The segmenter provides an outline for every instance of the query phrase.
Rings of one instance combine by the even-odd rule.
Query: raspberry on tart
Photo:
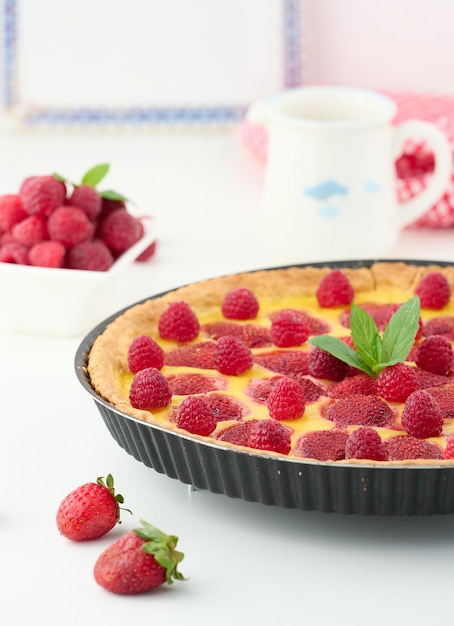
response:
[[[256,318],[259,308],[259,303],[252,291],[246,288],[238,288],[228,292],[222,301],[221,308],[222,313],[226,318],[231,319],[244,320]]]
[[[385,444],[376,430],[370,427],[364,426],[353,431],[347,438],[345,446],[345,459],[357,459],[377,461],[386,461],[388,458],[388,452]]]
[[[247,446],[256,449],[277,452],[286,455],[291,451],[291,429],[274,419],[262,419],[254,421],[250,429],[247,442]]]
[[[401,417],[401,422],[403,427],[410,436],[423,439],[439,436],[442,431],[444,420],[444,415],[436,399],[429,393],[425,390],[419,390],[412,393],[407,399],[404,406]]]
[[[451,342],[444,335],[432,335],[423,340],[419,346],[416,353],[415,361],[418,367],[433,374],[448,376],[452,371],[454,364],[454,353]]]
[[[454,417],[454,354],[449,333],[454,326],[454,302],[452,298],[440,309],[420,309],[415,289],[428,269],[415,266],[409,273],[394,264],[381,263],[348,271],[348,280],[354,292],[353,302],[320,307],[316,293],[324,277],[332,273],[326,268],[300,267],[254,272],[217,278],[193,284],[133,307],[110,324],[96,340],[90,352],[88,370],[95,388],[135,417],[175,430],[180,406],[184,408],[180,427],[192,436],[204,438],[215,445],[259,451],[321,462],[365,463],[382,464],[452,462],[447,444]],[[149,366],[135,374],[128,365],[127,347],[140,335],[150,337],[163,351],[162,360],[151,366],[137,347],[139,366]],[[228,293],[241,310],[238,297],[246,288],[259,303],[253,322],[244,312],[225,315],[222,309]],[[312,331],[320,339],[328,334],[337,345],[334,354],[317,346]],[[107,364],[115,360],[109,371],[118,373],[106,383],[102,380]],[[366,317],[371,320],[358,342],[357,323],[365,324]],[[440,268],[451,287],[454,283],[454,272]],[[367,348],[368,332],[374,336],[372,349]],[[411,324],[401,313],[412,310]],[[186,420],[206,426],[186,426]],[[364,367],[363,355],[371,365]]]
[[[153,338],[147,335],[140,335],[134,339],[129,346],[127,356],[129,369],[135,373],[148,367],[153,367],[159,370],[164,366],[164,350]]]
[[[441,272],[430,272],[421,279],[415,289],[415,293],[419,296],[421,307],[431,309],[439,310],[448,304],[451,297],[451,287],[446,277]]]
[[[177,426],[191,433],[206,436],[210,435],[216,429],[217,421],[209,405],[205,399],[199,396],[186,396],[178,407],[176,421]]]
[[[162,408],[168,406],[172,398],[172,392],[169,383],[163,374],[155,368],[149,367],[139,371],[134,375],[129,392],[129,399],[133,407],[140,409],[151,409]]]
[[[324,350],[320,348],[316,347],[310,352],[308,359],[308,370],[310,374],[316,378],[319,378],[337,382],[343,380],[347,375],[349,368],[347,364]]]
[[[414,368],[404,363],[398,363],[388,367],[380,372],[377,382],[377,390],[378,394],[388,401],[395,402],[405,402],[410,394],[417,390],[419,387],[418,379]]]
[[[196,315],[186,301],[171,302],[168,307],[160,317],[158,325],[159,334],[161,338],[173,340],[183,343],[191,341],[197,337],[200,329],[200,325]]]
[[[276,382],[267,399],[267,405],[270,417],[280,420],[292,420],[301,418],[305,410],[305,399],[302,386],[295,380],[287,377],[283,377]]]
[[[340,270],[335,269],[325,276],[320,283],[317,289],[316,294],[318,302],[321,307],[336,307],[344,305],[348,305],[352,303],[354,296],[354,290],[347,276]]]
[[[306,317],[300,312],[292,309],[285,309],[275,314],[272,318],[270,333],[272,341],[276,346],[285,348],[288,347],[298,346],[304,343],[309,338],[309,328]]]
[[[236,337],[227,335],[218,339],[213,355],[214,363],[217,370],[226,375],[235,376],[242,374],[248,370],[253,366],[253,354],[249,347]]]

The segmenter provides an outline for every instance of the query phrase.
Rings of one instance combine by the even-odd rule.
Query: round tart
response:
[[[364,464],[379,468],[390,466],[454,466],[454,381],[453,377],[454,305],[454,267],[397,261],[391,262],[303,266],[271,269],[232,275],[195,283],[137,304],[118,314],[101,330],[87,350],[86,376],[95,393],[116,411],[177,436],[219,448],[281,460],[339,466]],[[331,338],[328,344],[319,337]]]

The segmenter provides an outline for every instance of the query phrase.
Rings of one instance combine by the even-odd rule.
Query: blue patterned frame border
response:
[[[25,125],[34,127],[75,125],[103,127],[116,126],[165,126],[222,125],[236,123],[241,120],[248,105],[231,105],[208,107],[184,107],[164,108],[160,107],[124,108],[44,108],[21,111],[20,120]],[[1,63],[1,105],[7,113],[13,112],[19,104],[17,96],[17,45],[18,40],[17,11],[18,0],[0,0],[2,4]],[[283,4],[284,78],[283,88],[298,87],[302,82],[301,7],[302,0],[281,0]]]

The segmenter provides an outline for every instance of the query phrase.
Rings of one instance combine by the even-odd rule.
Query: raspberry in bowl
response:
[[[156,242],[156,220],[150,216],[138,216],[130,211],[128,200],[116,191],[99,191],[98,186],[108,171],[109,165],[102,164],[88,170],[79,184],[71,183],[58,175],[31,176],[23,180],[17,193],[0,195],[0,277],[3,293],[0,315],[4,327],[13,332],[52,336],[81,336],[113,310],[116,289],[126,269],[136,261],[145,261],[153,255]]]

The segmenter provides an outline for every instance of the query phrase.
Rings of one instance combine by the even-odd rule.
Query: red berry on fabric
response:
[[[378,432],[370,427],[360,427],[349,435],[346,441],[345,448],[345,459],[362,459],[374,461],[386,461],[388,457],[387,449]]]
[[[176,422],[177,426],[191,433],[206,436],[210,435],[216,429],[217,421],[207,401],[203,397],[193,395],[184,398],[177,410],[177,415]]]
[[[333,270],[323,278],[320,283],[316,292],[318,302],[321,307],[333,307],[351,304],[354,297],[354,290],[347,276],[340,270]]]
[[[314,347],[309,354],[308,363],[308,369],[310,374],[315,377],[335,381],[340,381],[344,379],[349,371],[349,365],[322,349],[318,347]]]
[[[419,296],[420,300],[420,304],[422,308],[426,308],[438,310],[447,305],[451,297],[451,287],[446,277],[441,272],[430,272],[421,279],[415,290],[415,294]]]
[[[259,310],[259,303],[253,292],[246,288],[238,288],[228,292],[225,296],[221,305],[222,314],[229,319],[236,319],[241,320],[252,319],[256,317]]]
[[[450,341],[444,335],[432,335],[423,340],[416,352],[415,361],[417,366],[422,369],[433,374],[448,376],[452,371],[454,364],[454,352]]]
[[[129,369],[134,373],[146,368],[151,367],[161,370],[164,364],[164,350],[152,337],[145,335],[140,335],[133,340],[129,346],[127,356]]]
[[[272,451],[287,455],[291,449],[291,430],[277,420],[273,419],[261,419],[253,422],[250,428],[247,444],[248,447],[256,449]]]
[[[30,264],[34,266],[53,268],[61,268],[65,266],[66,247],[60,242],[56,241],[43,241],[30,248],[28,252],[28,259]]]
[[[67,258],[67,264],[68,268],[73,269],[93,271],[106,271],[114,264],[114,258],[112,254],[102,241],[98,239],[86,241],[77,244],[68,251]]]
[[[75,187],[67,202],[69,205],[76,206],[84,211],[91,221],[95,221],[98,217],[101,211],[102,205],[102,201],[101,197],[96,189],[87,185],[81,185]]]
[[[16,194],[8,194],[0,196],[0,233],[8,232],[12,229],[14,225],[22,221],[27,215],[23,208],[22,202],[20,196]]]
[[[287,347],[298,346],[307,341],[309,334],[309,328],[306,317],[298,311],[291,309],[285,309],[278,312],[273,316],[270,330],[272,342],[279,347]]]
[[[111,213],[99,222],[97,234],[111,250],[116,256],[124,252],[137,242],[143,236],[144,230],[143,224],[135,217],[125,210],[118,210]]]
[[[249,347],[236,337],[227,335],[219,338],[213,355],[215,367],[218,371],[226,375],[230,375],[234,376],[239,375],[245,372],[253,366],[253,355]]]
[[[303,434],[298,440],[295,449],[297,455],[303,457],[316,459],[322,461],[338,461],[345,458],[345,446],[348,435],[344,431],[336,429],[328,430],[316,431]]]
[[[390,426],[395,416],[395,414],[389,405],[378,397],[374,396],[354,395],[336,400],[329,404],[323,412],[323,416],[334,422],[340,427],[345,427],[351,425],[358,425],[380,427]]]
[[[83,210],[76,207],[68,206],[60,206],[52,212],[47,221],[48,232],[51,240],[61,242],[68,250],[77,244],[92,238],[94,234],[94,226]]]
[[[166,378],[160,371],[152,367],[140,370],[135,374],[131,384],[129,395],[130,402],[133,407],[140,409],[147,409],[162,408],[167,406],[171,403],[172,394],[169,383]]]
[[[35,176],[25,179],[22,184],[19,192],[24,210],[28,215],[37,214],[48,216],[56,209],[60,206],[64,205],[66,196],[66,188],[64,183],[56,179],[52,176],[47,175],[45,176]]]
[[[174,340],[183,343],[191,341],[198,336],[200,329],[200,325],[196,315],[191,308],[189,304],[184,301],[179,301],[170,303],[167,308],[160,317],[158,324],[158,328],[161,338],[165,339]]]
[[[11,232],[14,240],[23,245],[29,247],[48,239],[47,223],[45,218],[41,215],[37,214],[38,215],[32,215],[27,217],[13,227]]]
[[[396,402],[405,402],[409,395],[419,388],[419,384],[417,376],[414,369],[404,363],[400,363],[388,367],[381,371],[378,377],[377,384],[377,390],[379,395],[389,401]]]
[[[436,437],[441,434],[443,425],[443,413],[438,403],[432,395],[424,390],[419,390],[414,392],[410,395],[405,403],[401,416],[401,422],[408,435],[423,439],[431,437]]]
[[[302,387],[298,381],[285,377],[281,377],[275,384],[268,398],[267,404],[270,416],[278,420],[291,420],[300,418],[304,414],[305,408],[305,399]]]

